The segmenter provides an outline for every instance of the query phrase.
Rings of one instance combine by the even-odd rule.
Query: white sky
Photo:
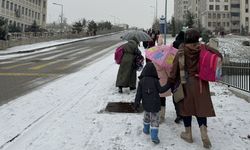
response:
[[[108,113],[104,111],[105,107],[108,102],[132,102],[135,97],[135,91],[131,92],[125,88],[123,94],[119,94],[115,84],[116,77],[119,66],[114,62],[113,55],[113,51],[119,44],[106,48],[106,55],[92,63],[75,73],[70,74],[43,86],[0,107],[0,149],[7,150],[109,150],[113,149],[132,150],[161,150],[165,149],[176,150],[198,150],[202,149],[202,142],[200,136],[200,132],[195,118],[192,119],[194,143],[190,144],[185,142],[180,138],[180,134],[184,129],[183,124],[174,124],[175,112],[171,96],[167,97],[166,112],[166,121],[160,125],[159,132],[160,144],[156,145],[151,142],[150,137],[142,133],[143,114]],[[214,149],[219,150],[223,149],[228,150],[249,150],[250,141],[248,137],[250,135],[249,131],[250,119],[250,104],[244,100],[237,97],[229,91],[227,86],[217,83],[210,83],[210,90],[216,94],[212,98],[216,115],[216,117],[208,118],[208,133]],[[17,52],[25,47],[16,47],[11,50],[12,53],[16,48]],[[47,45],[53,45],[61,42],[58,41]],[[172,43],[173,38],[167,40],[168,43]],[[47,43],[40,43],[40,46],[46,46]],[[12,141],[9,140],[16,136],[18,137]],[[26,47],[32,48],[33,44]],[[144,48],[140,47],[143,53]],[[229,50],[231,45],[227,45]]]
[[[60,22],[59,16],[61,13],[61,7],[51,3],[58,3],[64,5],[64,15],[67,19],[69,23],[75,22],[82,18],[86,18],[87,20],[104,21],[110,21],[113,23],[126,23],[132,26],[142,27],[146,29],[151,27],[155,13],[156,0],[48,0],[48,22]],[[158,18],[165,14],[165,0],[157,0],[158,5],[157,12]],[[173,6],[174,8],[173,0],[167,0],[168,5],[167,10],[167,16],[169,20],[173,14]]]

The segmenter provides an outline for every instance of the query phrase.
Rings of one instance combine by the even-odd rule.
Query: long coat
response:
[[[179,102],[178,104],[180,111],[180,115],[185,116],[209,117],[215,116],[215,114],[211,98],[210,92],[209,85],[208,81],[204,81],[199,79],[197,76],[198,72],[198,68],[199,56],[200,51],[197,49],[192,50],[184,46],[185,70],[186,77],[187,83],[183,85],[184,93],[184,100]],[[172,70],[168,79],[168,82],[173,83],[180,81],[179,66],[179,54],[177,54],[174,60]]]
[[[141,99],[142,101],[142,105],[145,111],[150,112],[159,112],[161,108],[160,109],[161,105],[159,93],[162,93],[166,91],[170,88],[170,86],[166,84],[162,87],[161,87],[157,73],[154,65],[150,62],[148,62],[144,68],[140,76],[139,77],[140,81],[139,82],[135,99],[135,107],[138,107],[140,103]]]
[[[129,87],[136,88],[136,76],[135,61],[135,57],[139,50],[138,47],[138,41],[132,40],[129,41],[129,42],[123,45],[124,51],[124,52],[119,68],[116,81],[116,87]]]

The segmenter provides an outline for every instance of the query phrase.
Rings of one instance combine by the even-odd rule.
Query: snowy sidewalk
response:
[[[188,144],[179,138],[180,132],[184,129],[183,124],[174,124],[175,113],[171,97],[167,98],[166,111],[166,120],[160,127],[159,137],[161,141],[160,145],[156,145],[151,142],[150,137],[142,133],[142,120],[143,114],[132,114],[110,113],[105,112],[104,110],[108,102],[132,102],[135,96],[135,92],[126,91],[122,94],[118,94],[115,83],[118,67],[114,62],[112,51],[99,61],[73,74],[66,76],[44,86],[31,93],[21,97],[7,104],[0,107],[0,149],[13,150],[88,150],[153,150],[160,150],[164,149],[177,150],[187,149],[190,150],[198,150],[203,149],[198,127],[195,119],[193,119],[193,132],[194,144]],[[210,87],[215,96],[212,96],[215,110],[217,116],[208,119],[208,133],[214,149],[219,150],[223,149],[230,150],[250,150],[250,140],[247,135],[250,135],[250,104],[242,99],[235,97],[232,93],[228,91],[227,87],[217,83],[213,83]]]

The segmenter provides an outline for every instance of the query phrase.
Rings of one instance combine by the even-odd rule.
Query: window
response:
[[[209,2],[214,2],[214,0],[209,0]]]
[[[29,8],[29,17],[31,17],[31,10]]]
[[[213,17],[215,20],[216,16],[216,13],[213,13]]]
[[[221,14],[217,14],[217,18],[220,19],[221,18]]]
[[[13,3],[11,1],[10,6],[10,10],[13,10]]]
[[[17,4],[14,5],[14,10],[17,10]]]
[[[43,14],[43,21],[44,23],[46,19],[46,15],[44,14]]]
[[[213,27],[216,27],[216,22],[213,22]]]
[[[209,10],[213,10],[214,8],[214,6],[213,5],[209,5]]]
[[[246,7],[245,12],[248,13],[248,8],[247,9]]]
[[[220,0],[216,0],[216,2],[220,2]]]
[[[9,1],[7,1],[6,5],[6,9],[9,9]]]
[[[231,7],[234,8],[240,8],[240,4],[231,4]]]
[[[2,8],[5,8],[5,0],[2,0]]]
[[[38,20],[40,20],[40,13],[38,13]]]
[[[215,9],[216,7],[216,10],[220,10],[220,5],[216,5]]]
[[[208,22],[208,27],[211,27],[211,22]]]
[[[46,8],[46,1],[43,1],[43,8]]]
[[[25,15],[28,16],[28,8],[26,8],[25,11]]]
[[[227,24],[228,28],[230,24],[229,23],[228,21]]]
[[[228,0],[224,0],[224,2],[228,2]]]
[[[248,0],[245,0],[245,3],[248,4]]]
[[[248,22],[249,20],[249,18],[247,16],[245,19],[245,22]]]
[[[223,18],[227,17],[225,16],[227,15],[223,14]]]
[[[224,10],[227,11],[228,11],[228,5],[224,5]]]
[[[34,18],[34,11],[32,11],[32,18]]]
[[[23,13],[23,16],[25,11],[23,10],[25,10],[23,6],[22,8],[22,15]]]
[[[208,18],[211,18],[211,13],[208,13]]]

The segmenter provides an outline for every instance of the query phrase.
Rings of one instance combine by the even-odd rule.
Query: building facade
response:
[[[249,24],[250,11],[249,13],[250,5],[249,0],[189,0],[187,10],[191,12],[194,16],[195,27],[196,26],[201,25],[201,26],[206,28],[212,31],[219,31],[223,30],[228,33],[241,33],[243,29],[245,32],[249,33],[250,29]],[[175,7],[179,7],[180,8],[176,8],[175,15],[178,18],[183,19],[180,21],[185,21],[185,17],[181,18],[181,17],[177,15],[181,12],[176,10],[183,8],[181,7],[184,7],[179,4],[184,3],[185,0],[178,0],[176,1],[175,2]]]
[[[178,18],[179,21],[181,21],[185,20],[187,11],[188,9],[188,0],[175,0],[174,3],[174,18]]]
[[[21,28],[24,32],[25,28],[26,28],[33,24],[33,23],[35,20],[37,24],[42,27],[45,28],[47,16],[47,0],[0,0],[0,16],[3,17],[8,20],[8,24],[16,24],[16,26],[21,27]]]
[[[241,3],[241,7],[242,5],[241,10],[241,19],[240,17],[241,23],[241,27],[243,27],[245,31],[245,32],[250,33],[249,18],[250,20],[250,9],[249,11],[250,7],[250,0],[242,0]],[[241,29],[242,31],[242,28]]]

